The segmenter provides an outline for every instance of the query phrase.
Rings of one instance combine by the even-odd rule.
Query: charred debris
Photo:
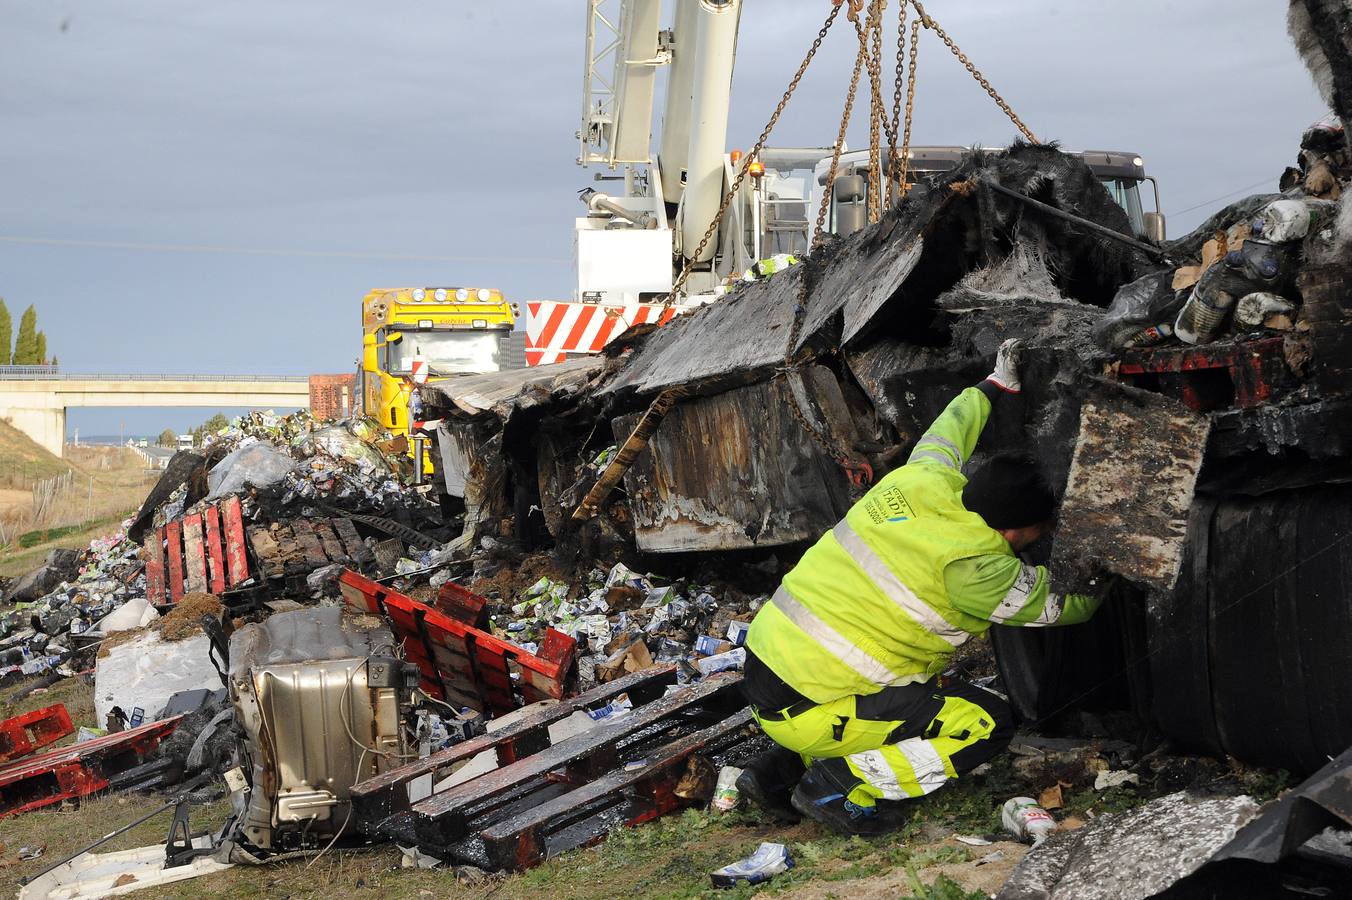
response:
[[[423,385],[424,417],[435,422],[434,477],[427,485],[411,471],[406,441],[358,420],[330,423],[258,413],[237,421],[199,453],[181,452],[123,532],[8,585],[0,628],[0,678],[37,690],[63,676],[92,677],[98,717],[69,748],[45,749],[74,724],[46,711],[22,723],[32,747],[0,767],[0,816],[112,789],[177,789],[190,799],[229,793],[234,814],[202,845],[170,845],[170,869],[208,854],[224,864],[393,839],[414,860],[514,870],[712,795],[720,767],[745,762],[762,744],[737,691],[745,628],[781,576],[872,482],[896,465],[951,396],[983,375],[1003,338],[1026,341],[1023,399],[989,424],[982,447],[1032,449],[1066,491],[1060,533],[1034,556],[1084,580],[1109,571],[1124,578],[1121,594],[1091,623],[1046,634],[993,628],[994,660],[979,651],[958,664],[1003,686],[1037,739],[1126,748],[1117,765],[1138,767],[1172,747],[1310,774],[1352,744],[1351,697],[1340,667],[1352,651],[1349,455],[1351,388],[1344,220],[1332,202],[1349,171],[1328,122],[1309,133],[1282,193],[1232,203],[1195,233],[1158,247],[1132,236],[1128,219],[1081,161],[1046,145],[973,152],[954,170],[917,186],[879,222],[663,327],[633,329],[597,358]],[[81,774],[54,790],[49,774],[61,765]]]

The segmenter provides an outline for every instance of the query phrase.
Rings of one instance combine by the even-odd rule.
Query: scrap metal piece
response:
[[[1189,511],[1210,428],[1210,419],[1164,397],[1106,381],[1094,381],[1082,406],[1079,431],[1059,517],[1053,552],[1053,567],[1088,575],[1091,565],[1164,592],[1173,589],[1181,567]]]
[[[400,722],[410,700],[396,679],[385,678],[395,653],[395,637],[378,622],[350,617],[334,606],[276,614],[264,622],[245,625],[231,636],[229,682],[231,700],[248,742],[253,765],[249,806],[240,824],[243,836],[252,846],[272,850],[316,845],[343,830],[351,785],[397,764],[409,750]]]

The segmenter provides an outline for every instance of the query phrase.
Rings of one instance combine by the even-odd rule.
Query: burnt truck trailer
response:
[[[1024,393],[993,416],[978,450],[1026,448],[1043,458],[1055,485],[1085,472],[1109,472],[1106,507],[1033,552],[1083,579],[1131,549],[1159,564],[1161,578],[1133,578],[1091,623],[1050,631],[993,628],[992,638],[1006,687],[1024,718],[1038,721],[1081,709],[1130,709],[1144,725],[1186,746],[1307,773],[1352,743],[1352,690],[1342,666],[1352,655],[1352,453],[1352,348],[1346,271],[1318,234],[1307,239],[1290,292],[1302,302],[1288,331],[1258,328],[1199,344],[1112,351],[1097,343],[1121,289],[1146,277],[1172,283],[1177,268],[1201,257],[1205,230],[1165,245],[1127,239],[1133,224],[1082,160],[1048,147],[1017,145],[1003,152],[970,152],[955,168],[920,183],[876,224],[822,246],[799,265],[656,328],[637,328],[600,357],[424,387],[428,418],[435,418],[443,489],[465,501],[464,554],[504,536],[571,560],[626,557],[661,572],[719,559],[724,571],[788,569],[807,545],[833,526],[871,481],[896,465],[953,394],[984,376],[1002,338],[1024,338]],[[606,449],[624,445],[645,415],[651,423],[661,421],[594,516],[573,516],[605,468]],[[1141,452],[1161,423],[1172,428],[1177,457]],[[1217,215],[1222,229],[1258,208],[1249,201]],[[1090,436],[1088,403],[1107,433]],[[1101,458],[1088,460],[1088,434]]]

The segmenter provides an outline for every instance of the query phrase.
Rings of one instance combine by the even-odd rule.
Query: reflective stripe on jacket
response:
[[[852,694],[871,694],[886,686],[924,680],[943,670],[953,650],[973,634],[984,634],[991,622],[960,611],[949,600],[943,572],[951,561],[996,553],[1012,556],[1008,543],[976,514],[964,509],[961,496],[966,480],[959,470],[971,453],[990,412],[990,401],[979,389],[969,388],[958,396],[917,443],[907,464],[883,478],[833,529],[810,548],[755,619],[748,635],[748,647],[790,687],[819,704]]]

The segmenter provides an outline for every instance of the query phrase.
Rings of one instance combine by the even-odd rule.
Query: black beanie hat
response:
[[[1056,498],[1036,458],[1029,454],[1007,452],[993,455],[971,475],[963,492],[963,503],[967,509],[980,515],[991,528],[997,530],[1019,528],[1042,523],[1053,517],[1057,504]]]

